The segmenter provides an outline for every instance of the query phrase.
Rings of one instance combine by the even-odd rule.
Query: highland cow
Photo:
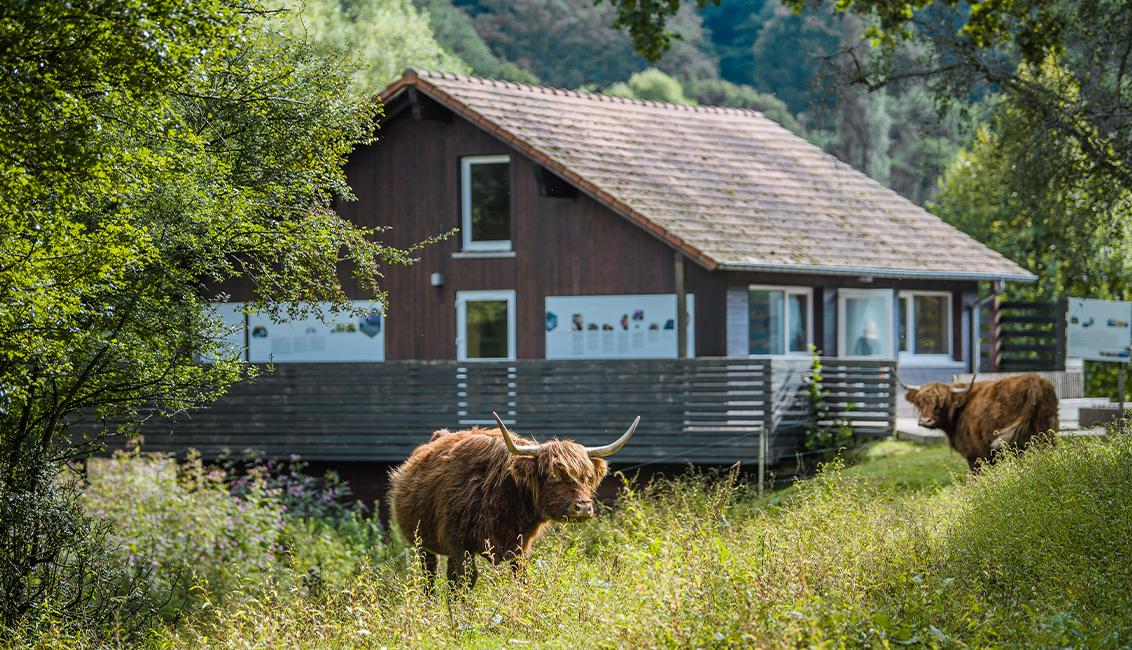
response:
[[[403,464],[391,471],[389,501],[392,518],[406,537],[419,542],[419,551],[430,586],[434,580],[440,554],[448,557],[447,578],[456,587],[472,587],[477,577],[475,556],[483,556],[495,563],[509,561],[515,568],[529,553],[532,544],[549,521],[575,522],[595,516],[595,491],[608,470],[603,458],[617,452],[633,434],[639,422],[639,416],[617,441],[602,447],[586,447],[569,440],[551,440],[540,444],[511,434],[498,416],[493,413],[499,428],[435,432],[428,443],[419,446]]]
[[[919,386],[903,386],[907,390],[906,399],[918,409],[920,426],[944,430],[951,448],[966,458],[972,472],[976,471],[979,462],[994,463],[998,451],[1009,445],[1022,451],[1036,440],[1054,441],[1058,425],[1058,399],[1051,383],[1037,374],[1030,373],[976,384],[974,376],[969,386],[953,386],[937,382]]]

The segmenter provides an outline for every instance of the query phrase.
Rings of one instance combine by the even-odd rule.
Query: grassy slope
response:
[[[960,460],[944,448],[914,448],[904,443],[884,442],[863,451],[859,463],[845,470],[834,470],[759,504],[748,487],[690,476],[623,494],[613,512],[588,525],[553,529],[537,544],[533,566],[524,580],[515,581],[506,570],[487,568],[471,597],[432,600],[422,594],[419,573],[407,563],[379,566],[349,583],[330,586],[321,598],[312,598],[284,580],[260,596],[230,603],[168,632],[158,645],[293,646],[542,646],[547,647],[728,646],[818,647],[907,645],[926,647],[1044,646],[1113,647],[1132,641],[1132,563],[1132,438],[1122,437],[1107,443],[1078,442],[1009,462],[974,480],[968,477]]]

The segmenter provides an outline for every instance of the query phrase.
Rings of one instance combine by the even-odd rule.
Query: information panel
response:
[[[1116,362],[1128,362],[1130,358],[1129,346],[1132,345],[1132,303],[1126,302],[1076,298],[1069,298],[1068,304],[1067,343],[1067,356],[1081,359]]]
[[[379,301],[351,301],[352,306],[367,309],[366,315],[360,316],[345,312],[333,313],[330,309],[331,303],[318,303],[322,318],[315,317],[280,323],[273,322],[265,313],[251,313],[248,318],[248,345],[249,361],[253,363],[331,362],[371,362],[384,360],[384,319]]]
[[[676,294],[648,294],[642,295],[564,296],[548,296],[545,300],[546,359],[582,359],[675,358],[677,354],[676,323]],[[687,299],[688,327],[688,357],[694,356],[694,295],[688,294]]]

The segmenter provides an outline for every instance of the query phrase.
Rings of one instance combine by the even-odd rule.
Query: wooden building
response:
[[[891,434],[896,405],[895,367],[910,382],[949,378],[970,364],[971,315],[981,281],[1033,280],[1033,276],[990,249],[754,111],[662,104],[449,74],[409,71],[380,95],[385,107],[377,143],[355,150],[346,169],[357,200],[337,206],[340,213],[360,225],[391,227],[382,238],[401,247],[459,229],[452,237],[424,248],[416,265],[386,269],[387,311],[374,304],[369,318],[338,315],[279,325],[232,302],[218,309],[238,327],[232,342],[254,363],[274,361],[278,370],[176,425],[176,436],[146,434],[148,449],[174,451],[195,446],[207,456],[226,448],[356,465],[364,475],[373,463],[397,462],[437,428],[490,424],[493,409],[523,432],[565,436],[593,445],[623,430],[634,414],[644,416],[637,437],[615,460],[622,463],[772,463],[800,452],[807,405],[801,385],[812,344],[825,356],[827,388],[835,413],[865,435]],[[247,287],[230,288],[234,301],[248,299]]]
[[[980,281],[1033,280],[1031,273],[755,111],[648,102],[443,73],[409,71],[380,95],[386,107],[377,143],[355,151],[347,171],[358,200],[338,206],[341,214],[362,225],[392,227],[385,239],[403,246],[459,228],[457,235],[425,248],[417,265],[388,270],[389,307],[383,333],[383,359],[507,359],[805,355],[810,343],[830,357],[895,359],[912,381],[948,376],[969,366],[970,350],[969,311]],[[677,293],[689,295],[687,352],[680,345]]]

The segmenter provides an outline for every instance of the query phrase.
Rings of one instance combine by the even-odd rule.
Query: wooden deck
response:
[[[717,358],[677,360],[521,361],[482,363],[422,361],[280,365],[253,383],[237,385],[213,406],[180,416],[174,421],[154,419],[143,426],[144,450],[179,453],[195,447],[208,459],[226,450],[237,453],[249,448],[266,457],[298,456],[311,461],[400,461],[436,430],[495,425],[490,414],[495,409],[515,432],[541,439],[567,437],[586,444],[603,444],[620,435],[638,414],[642,421],[634,440],[616,456],[617,463],[722,464],[758,462],[760,437],[767,436],[768,462],[800,450],[806,411],[804,371],[778,368],[770,360]],[[861,435],[888,435],[894,430],[895,387],[890,363],[830,360],[825,369],[827,400],[837,417],[847,417]]]

